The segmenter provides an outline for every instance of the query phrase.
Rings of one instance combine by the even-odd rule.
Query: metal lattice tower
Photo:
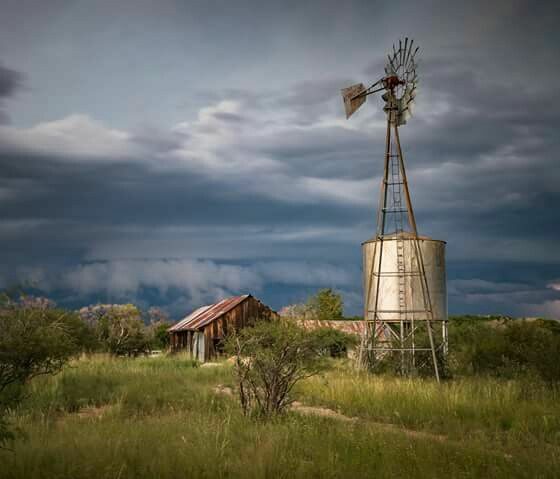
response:
[[[425,242],[433,240],[419,236],[411,200],[399,135],[399,126],[406,124],[414,104],[417,89],[416,56],[418,46],[413,52],[412,43],[406,39],[389,55],[384,77],[366,89],[362,83],[342,90],[348,119],[364,103],[367,96],[373,93],[383,91],[387,121],[384,169],[378,213],[375,239],[365,243],[373,244],[373,252],[364,251],[364,317],[365,325],[359,356],[359,364],[371,370],[388,358],[398,359],[400,373],[404,375],[414,374],[428,364],[432,366],[435,377],[439,381],[447,350],[447,312],[435,311],[424,259]],[[435,324],[441,324],[441,330],[436,331]]]

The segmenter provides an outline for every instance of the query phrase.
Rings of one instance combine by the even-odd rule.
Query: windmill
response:
[[[377,216],[377,227],[375,237],[363,243],[364,328],[359,357],[360,364],[372,369],[386,358],[395,358],[400,365],[400,374],[407,375],[426,369],[432,369],[436,379],[440,380],[441,368],[448,350],[447,331],[447,300],[445,266],[445,242],[418,235],[398,129],[407,123],[413,111],[418,86],[417,63],[416,57],[420,47],[414,47],[414,41],[406,38],[394,45],[388,56],[384,76],[367,88],[361,83],[341,90],[347,118],[353,115],[365,102],[368,96],[379,92],[385,104],[383,108],[387,118],[384,170]]]

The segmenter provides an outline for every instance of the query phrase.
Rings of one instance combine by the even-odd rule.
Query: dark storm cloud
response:
[[[162,257],[185,256],[185,249],[193,248],[196,256],[220,261],[225,248],[238,247],[240,255],[305,259],[325,257],[340,262],[345,258],[355,262],[359,254],[351,245],[361,239],[350,233],[347,239],[330,241],[328,237],[314,236],[307,240],[291,239],[288,246],[273,239],[280,229],[296,229],[308,226],[352,231],[366,219],[372,232],[374,193],[364,206],[349,206],[330,202],[307,207],[305,201],[293,202],[264,196],[246,188],[247,183],[259,180],[259,171],[229,182],[227,178],[210,176],[203,170],[184,168],[161,159],[162,170],[140,158],[136,161],[74,162],[54,157],[6,152],[0,158],[5,175],[2,183],[17,193],[2,203],[2,216],[13,221],[29,222],[26,229],[21,223],[18,238],[9,238],[4,245],[9,248],[17,239],[19,252],[41,264],[41,257],[61,263],[66,251],[66,259],[75,262],[86,256],[103,258],[111,248],[117,258],[125,252],[128,258],[142,258],[156,247]],[[536,239],[556,237],[555,209],[544,215],[530,214],[546,200],[544,192],[534,193],[517,204],[502,204],[496,195],[519,194],[534,188],[533,164],[525,159],[515,169],[490,167],[479,159],[515,142],[515,129],[502,120],[498,136],[489,131],[496,121],[485,117],[478,122],[472,122],[484,102],[475,105],[462,98],[460,90],[452,93],[443,88],[444,97],[457,96],[460,110],[468,105],[471,110],[466,116],[457,115],[453,110],[440,114],[432,124],[420,124],[409,142],[415,146],[409,165],[417,201],[419,218],[438,225],[437,232],[449,241],[452,258],[460,235],[468,235],[470,241],[482,234],[499,248],[505,236]],[[251,142],[248,150],[261,152],[289,167],[296,177],[307,174],[320,178],[359,178],[366,164],[378,175],[380,164],[371,158],[371,149],[383,147],[379,139],[364,138],[363,133],[344,130],[335,126],[300,132],[290,131],[289,140],[275,133]],[[553,300],[558,295],[546,288],[548,276],[518,290],[502,292],[499,279],[494,282],[475,278],[452,283],[451,295],[456,303],[472,310],[479,303],[505,308],[515,300],[525,304],[531,295],[534,302]],[[178,149],[197,132],[186,135],[146,129],[131,136],[131,141],[147,147],[145,154],[156,156]],[[243,122],[241,114],[210,111],[202,133],[220,136],[225,124],[235,130]],[[436,141],[433,137],[471,128],[470,142],[455,144]],[[436,170],[423,174],[437,163],[459,163],[461,168],[468,167],[468,175]],[[169,232],[151,237],[154,243],[150,246],[138,241],[138,235],[150,237],[150,232],[167,228]],[[244,229],[253,229],[254,235],[237,242]],[[274,251],[268,253],[261,243],[267,240]],[[220,243],[215,237],[225,233],[229,240]],[[187,226],[191,228],[173,233],[169,228]],[[143,274],[143,269],[128,267],[132,274]],[[488,289],[485,293],[471,290],[473,285]],[[109,274],[110,270],[97,266],[98,274]],[[215,248],[201,249],[201,243],[212,243]],[[207,231],[197,237],[196,228]],[[37,237],[43,238],[39,244],[32,242]],[[242,146],[234,144],[231,153]],[[509,121],[519,123],[514,115]],[[39,215],[42,222],[33,224]],[[432,159],[434,149],[439,157]],[[352,286],[358,289],[359,279]],[[294,96],[301,88],[295,86]]]
[[[70,303],[110,296],[107,285],[121,298],[172,304],[176,310],[249,287],[273,298],[275,308],[318,285],[336,286],[344,291],[351,314],[360,312],[359,242],[373,235],[384,139],[384,117],[380,97],[372,97],[350,121],[344,121],[339,89],[359,81],[374,82],[383,70],[385,50],[395,40],[395,23],[420,43],[418,104],[415,116],[401,133],[420,231],[447,241],[451,312],[560,315],[557,239],[560,234],[560,214],[554,206],[560,201],[559,118],[557,3],[488,2],[411,4],[366,2],[268,3],[160,2],[155,10],[148,2],[99,2],[94,10],[62,1],[45,8],[41,22],[36,12],[11,2],[4,17],[34,27],[26,41],[13,41],[8,64],[29,74],[34,96],[20,104],[17,128],[0,128],[0,257],[4,282],[31,278]],[[0,99],[12,97],[22,83],[21,74],[0,68]],[[0,45],[18,37],[17,30],[1,28]]]
[[[41,157],[6,156],[0,156],[0,166],[5,173],[1,185],[14,193],[1,203],[0,213],[6,221],[34,224],[33,230],[22,228],[18,240],[32,242],[35,237],[41,238],[32,249],[34,257],[50,257],[49,251],[57,244],[62,249],[79,245],[86,250],[96,243],[110,241],[132,241],[131,248],[141,232],[143,237],[164,228],[172,229],[189,226],[188,230],[178,232],[178,242],[184,241],[187,246],[196,228],[212,230],[213,225],[220,236],[225,229],[239,235],[243,229],[252,229],[257,243],[259,234],[276,231],[281,224],[286,229],[302,228],[312,224],[316,228],[348,227],[361,216],[355,208],[339,205],[308,208],[301,204],[277,201],[245,192],[242,185],[235,187],[188,172],[172,171],[155,171],[142,164],[117,163],[76,165],[68,162]],[[31,253],[22,247],[18,258],[23,261]],[[159,251],[160,256],[174,256],[178,251]],[[224,253],[218,250],[204,256],[219,257]],[[7,242],[14,246],[14,237],[9,237]],[[42,220],[35,225],[38,216]]]
[[[4,110],[3,100],[12,97],[23,85],[23,76],[20,72],[7,68],[0,63],[0,124],[8,122],[8,117]]]
[[[185,137],[186,133],[182,133],[181,137],[173,132],[163,130],[150,125],[145,125],[136,129],[132,136],[132,141],[144,147],[150,151],[167,152],[177,149],[180,145],[181,138]]]
[[[0,98],[10,97],[22,86],[23,80],[23,75],[19,72],[7,68],[0,64]]]

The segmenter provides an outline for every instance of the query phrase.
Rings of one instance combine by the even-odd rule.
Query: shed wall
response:
[[[217,357],[222,353],[223,340],[229,332],[237,330],[251,325],[257,320],[268,320],[275,319],[279,316],[268,307],[252,296],[249,297],[222,315],[200,329],[200,334],[204,336],[204,351],[195,352],[196,345],[200,346],[201,342],[199,339],[195,345],[194,339],[198,332],[188,330],[180,331],[175,331],[171,333],[171,345],[173,350],[182,350],[191,354],[201,360],[207,361]]]
[[[206,341],[206,351],[205,360],[213,359],[222,353],[222,342],[229,332],[238,330],[251,325],[257,320],[267,320],[276,319],[276,313],[255,298],[251,296],[244,301],[232,309],[203,328]]]

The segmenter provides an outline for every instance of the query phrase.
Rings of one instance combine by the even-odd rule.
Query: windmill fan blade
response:
[[[411,60],[410,61],[414,63],[414,60],[417,53],[419,49],[418,45],[415,50],[414,51],[414,52],[411,57]]]
[[[414,40],[415,39],[411,39],[409,46],[409,50],[407,56],[405,60],[405,64],[408,65],[410,60],[413,46]]]
[[[415,101],[413,100],[411,100],[408,104],[407,108],[411,116],[414,115],[415,110],[416,106],[415,105]]]
[[[393,60],[388,54],[387,56],[389,62],[387,65],[387,66],[390,70],[389,75],[395,74],[396,70]]]
[[[408,45],[408,37],[405,37],[404,49],[403,60],[403,66],[406,62],[407,53]]]
[[[408,110],[406,109],[399,114],[398,119],[397,121],[399,126],[404,125],[405,125],[410,118],[411,116]]]
[[[398,53],[396,49],[395,50],[395,46],[393,43],[393,48],[392,65],[394,69],[395,73],[397,71],[399,64],[398,66],[397,53]]]
[[[365,92],[366,88],[362,83],[359,83],[343,89],[341,91],[344,103],[346,115],[347,120],[366,100],[366,96],[364,95],[359,96],[360,94]]]

